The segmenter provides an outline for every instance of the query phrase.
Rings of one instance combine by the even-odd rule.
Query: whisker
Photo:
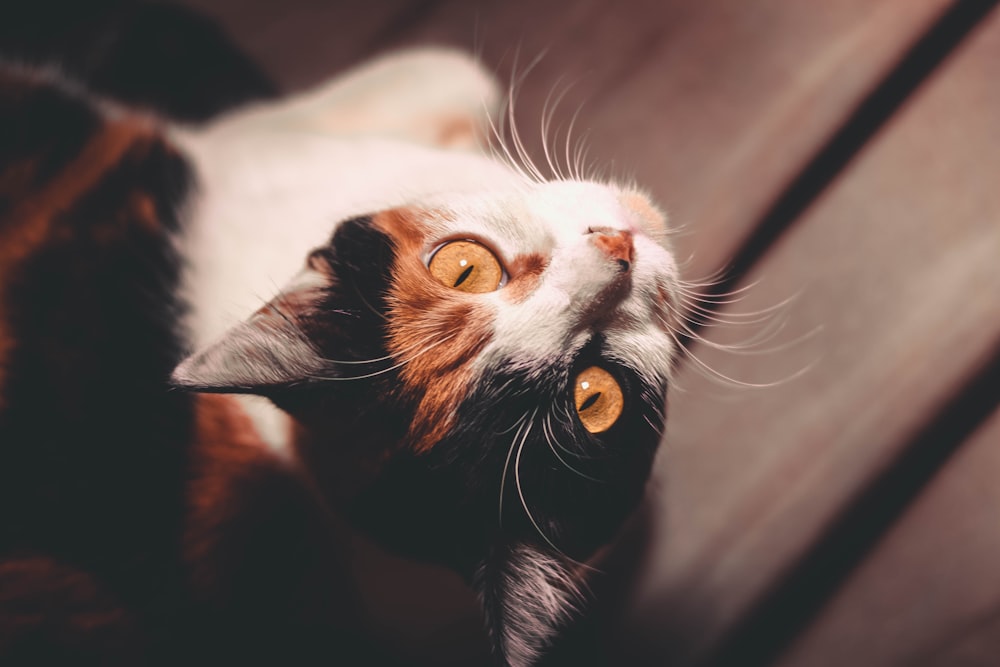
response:
[[[583,176],[581,166],[581,153],[582,143],[578,144],[574,150],[574,159],[570,162],[570,152],[572,144],[572,134],[579,116],[584,106],[580,104],[575,111],[570,120],[566,134],[565,145],[565,155],[567,163],[572,165],[571,176],[577,180],[583,180]]]
[[[553,445],[554,441],[558,443],[551,429],[550,418],[550,414],[547,414],[543,424],[543,431],[547,443],[551,451],[562,464],[567,468],[578,475],[589,480],[599,483],[606,483],[606,481],[598,479],[583,473],[572,466],[558,453]],[[560,445],[559,448],[566,452],[565,448]]]
[[[503,136],[503,127],[502,120],[504,117],[504,111],[500,112],[501,125],[497,126],[492,117],[488,117],[488,121],[491,134],[494,140],[490,145],[492,157],[499,159],[518,174],[522,178],[526,181],[533,182],[532,178],[522,167],[514,157],[507,146]]]
[[[562,101],[571,89],[571,85],[565,85],[553,102],[552,97],[566,76],[562,75],[555,83],[546,98],[543,108],[541,125],[540,129],[544,156],[551,172],[560,180],[566,180],[567,176],[563,172],[554,153],[549,149],[549,134],[555,114]],[[558,129],[552,139],[553,146],[558,142]],[[567,170],[570,165],[566,164]]]
[[[536,182],[541,183],[546,180],[544,176],[532,160],[526,149],[519,132],[514,117],[514,109],[516,98],[514,94],[513,88],[510,88],[508,95],[509,102],[507,110],[510,131],[515,150],[520,158],[522,162],[533,176]]]
[[[510,462],[522,430],[525,427],[528,416],[527,410],[519,421],[518,429],[513,438],[505,460],[501,478],[499,497],[498,522],[502,527],[503,505],[503,500],[505,487],[507,476],[507,472],[510,467]],[[527,431],[525,431],[524,438],[527,438]],[[530,423],[527,428],[530,430]],[[524,440],[522,437],[522,445]]]
[[[504,129],[509,130],[511,139],[517,158],[516,162],[520,165],[518,171],[530,181],[539,183],[545,181],[544,177],[533,162],[527,152],[522,141],[516,125],[514,114],[517,96],[517,90],[530,73],[541,61],[545,54],[544,50],[528,65],[520,75],[517,74],[519,54],[519,50],[515,52],[514,59],[511,84],[508,88],[505,113],[501,114],[500,136],[498,137],[507,155],[513,160],[515,159],[506,145],[504,138]],[[508,123],[509,127],[503,125],[504,120]]]
[[[812,337],[821,327],[814,330],[792,341],[773,348],[761,349],[760,346],[775,338],[787,325],[787,320],[781,320],[769,319],[768,326],[764,327],[754,335],[740,343],[726,344],[718,343],[710,340],[701,335],[697,330],[688,325],[687,320],[669,306],[667,307],[674,316],[673,321],[667,320],[661,313],[656,315],[663,326],[681,335],[704,344],[712,348],[739,354],[763,354],[780,350],[800,343]],[[729,323],[735,326],[743,326],[748,323]]]
[[[808,372],[818,362],[813,362],[789,376],[772,382],[762,383],[751,383],[735,379],[713,368],[694,353],[690,347],[685,350],[684,358],[690,358],[696,365],[696,369],[703,371],[703,376],[710,381],[717,381],[726,386],[740,388],[759,389],[776,387],[794,380]],[[681,347],[680,343],[675,334],[668,332],[678,346]]]
[[[571,562],[581,567],[596,572],[596,568],[579,561],[571,557],[556,545],[544,532],[530,511],[521,486],[519,473],[520,461],[527,435],[526,433],[518,447],[514,462],[515,485],[522,507],[535,529],[545,542],[556,552]],[[537,408],[532,416],[533,420],[537,412]]]
[[[718,295],[695,292],[682,287],[677,287],[678,294],[689,301],[715,307],[735,304],[739,303],[745,299],[747,295]]]
[[[353,381],[367,379],[387,373],[405,366],[411,360],[404,360],[387,368],[372,372],[367,374],[352,376],[322,376],[312,375],[306,376],[310,379],[326,382],[347,381]]]
[[[340,381],[352,381],[368,379],[396,370],[402,367],[439,346],[453,339],[457,334],[453,333],[435,341],[429,345],[426,346],[411,356],[401,360],[397,363],[384,369],[361,375],[349,376],[318,376],[312,375],[308,377],[314,380],[335,382]],[[388,359],[395,358],[391,355]]]
[[[663,434],[663,427],[658,427],[650,420],[648,416],[644,415],[643,414],[643,418],[646,422],[657,435],[658,437],[662,438]]]
[[[763,323],[771,320],[775,317],[775,313],[755,312],[742,313],[738,312],[719,311],[686,302],[682,298],[681,303],[688,312],[685,319],[690,320],[703,320],[725,325],[746,326]]]
[[[388,317],[383,313],[378,310],[368,302],[368,301],[352,281],[351,287],[355,294],[364,306],[372,313],[384,321],[388,321]]]

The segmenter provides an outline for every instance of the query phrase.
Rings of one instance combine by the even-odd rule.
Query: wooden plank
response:
[[[836,183],[772,250],[746,281],[753,286],[734,310],[755,311],[800,292],[782,314],[788,325],[772,343],[779,344],[821,327],[815,335],[778,353],[744,356],[695,345],[696,357],[721,373],[751,383],[782,382],[766,389],[716,389],[688,362],[671,397],[668,444],[658,465],[648,545],[633,586],[633,606],[624,624],[627,647],[639,664],[692,664],[709,658],[823,536],[847,506],[902,457],[915,434],[1000,350],[1000,190],[996,186],[1000,161],[1000,86],[996,86],[1000,56],[1000,17],[993,15],[974,33]],[[716,344],[736,344],[749,332],[725,327],[706,334]]]
[[[1000,500],[1000,413],[999,409],[938,475],[908,512],[829,604],[812,628],[797,641],[778,663],[783,667],[812,667],[848,665],[994,665],[1000,652],[1000,535],[997,516]]]
[[[250,57],[286,92],[300,89],[316,84],[370,56],[384,44],[385,37],[392,35],[392,26],[399,24],[407,25],[420,17],[420,7],[432,4],[410,0],[380,0],[376,2],[353,0],[329,2],[322,0],[294,0],[279,2],[264,0],[179,0],[182,4],[216,20]]]
[[[690,258],[688,276],[711,274],[730,258],[774,200],[908,48],[950,3],[946,0],[838,0],[817,5],[786,0],[741,3],[719,0],[700,2],[630,0],[614,3],[584,1],[539,4],[530,0],[357,3],[186,0],[193,6],[205,6],[286,90],[322,80],[350,62],[393,47],[434,44],[452,45],[477,52],[487,66],[508,77],[516,63],[519,75],[533,60],[541,58],[518,85],[516,115],[526,144],[537,160],[542,160],[540,124],[546,102],[564,86],[572,86],[562,102],[555,127],[566,128],[573,113],[580,109],[573,136],[585,138],[593,168],[616,177],[634,178],[650,190],[685,231],[676,238],[679,254]]]
[[[917,36],[926,30],[949,3],[939,0],[865,2],[852,0],[824,3],[821,12],[813,5],[776,0],[751,3],[636,0],[620,3],[532,3],[522,0],[477,7],[475,47],[487,64],[503,70],[517,49],[523,62],[541,54],[541,60],[520,85],[516,114],[532,154],[542,156],[539,126],[547,99],[561,81],[575,84],[564,102],[564,119],[580,108],[574,134],[585,135],[589,158],[598,174],[639,181],[666,207],[675,224],[684,228],[676,240],[679,255],[689,259],[686,274],[694,277],[712,274],[728,261],[778,194],[885,74]],[[456,0],[440,4],[426,24],[417,24],[405,42],[443,41],[466,45],[469,18],[455,20],[469,4]]]

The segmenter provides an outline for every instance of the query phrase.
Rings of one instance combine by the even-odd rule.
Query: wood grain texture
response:
[[[691,362],[684,368],[671,401],[672,420],[661,465],[651,550],[646,557],[646,573],[637,584],[636,624],[645,624],[650,641],[679,665],[711,659],[725,636],[775,590],[846,511],[883,473],[905,458],[911,442],[979,371],[994,360],[1000,344],[1000,193],[995,186],[1000,167],[997,154],[984,148],[1000,140],[1000,89],[995,85],[1000,47],[1000,22],[994,15],[894,118],[889,128],[866,148],[854,164],[758,265],[745,284],[757,283],[732,310],[756,311],[796,295],[780,315],[787,325],[772,343],[783,344],[808,331],[814,334],[777,353],[743,356],[695,344],[693,352],[704,364],[742,382],[779,384],[763,389],[714,389]],[[707,334],[715,344],[736,344],[748,334],[732,328]],[[665,628],[673,628],[669,645],[661,639]],[[787,625],[790,620],[776,614],[770,622]]]
[[[504,79],[517,81],[515,117],[534,159],[543,160],[540,126],[546,104],[568,89],[557,110],[553,141],[561,154],[571,117],[579,110],[572,136],[587,145],[587,162],[604,175],[635,179],[650,190],[684,232],[677,237],[678,253],[689,260],[685,273],[695,278],[715,272],[733,255],[772,202],[909,47],[949,5],[948,0],[838,0],[815,5],[784,0],[687,2],[646,0],[535,3],[528,0],[464,2],[460,0],[363,5],[356,2],[234,2],[217,0],[202,7],[224,23],[232,35],[286,91],[314,84],[364,56],[405,46],[443,44],[472,50]]]
[[[965,666],[994,664],[1000,649],[1000,531],[997,527],[997,509],[1000,505],[1000,411],[996,412],[948,463],[867,560],[835,596],[816,621],[777,663],[783,667],[862,664],[877,665]]]

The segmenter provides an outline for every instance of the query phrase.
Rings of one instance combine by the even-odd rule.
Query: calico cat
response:
[[[384,58],[297,99],[235,111],[202,128],[172,127],[92,99],[55,76],[8,67],[0,72],[0,110],[5,126],[19,128],[0,145],[0,651],[6,662],[72,657],[74,664],[283,663],[378,664],[380,659],[359,624],[356,597],[344,575],[338,516],[399,554],[444,565],[460,573],[479,593],[498,662],[533,665],[581,604],[588,558],[611,539],[641,498],[663,426],[663,402],[677,345],[671,331],[679,275],[669,250],[664,215],[637,189],[587,180],[578,173],[546,180],[531,167],[469,151],[501,99],[494,81],[464,55],[423,50]]]

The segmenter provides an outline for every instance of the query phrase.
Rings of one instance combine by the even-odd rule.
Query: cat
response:
[[[503,100],[496,82],[465,54],[421,49],[384,57],[297,98],[235,110],[202,127],[177,127],[94,99],[57,76],[9,67],[0,70],[0,111],[19,132],[0,147],[0,445],[3,456],[0,567],[0,655],[10,660],[69,655],[78,664],[274,661],[299,664],[371,651],[349,581],[343,581],[338,516],[398,554],[447,566],[462,575],[479,594],[497,662],[511,666],[534,665],[583,603],[588,558],[613,538],[642,496],[664,425],[664,398],[677,348],[672,326],[679,280],[664,214],[637,188],[587,179],[575,169],[548,179],[524,160],[495,158],[474,149]]]

